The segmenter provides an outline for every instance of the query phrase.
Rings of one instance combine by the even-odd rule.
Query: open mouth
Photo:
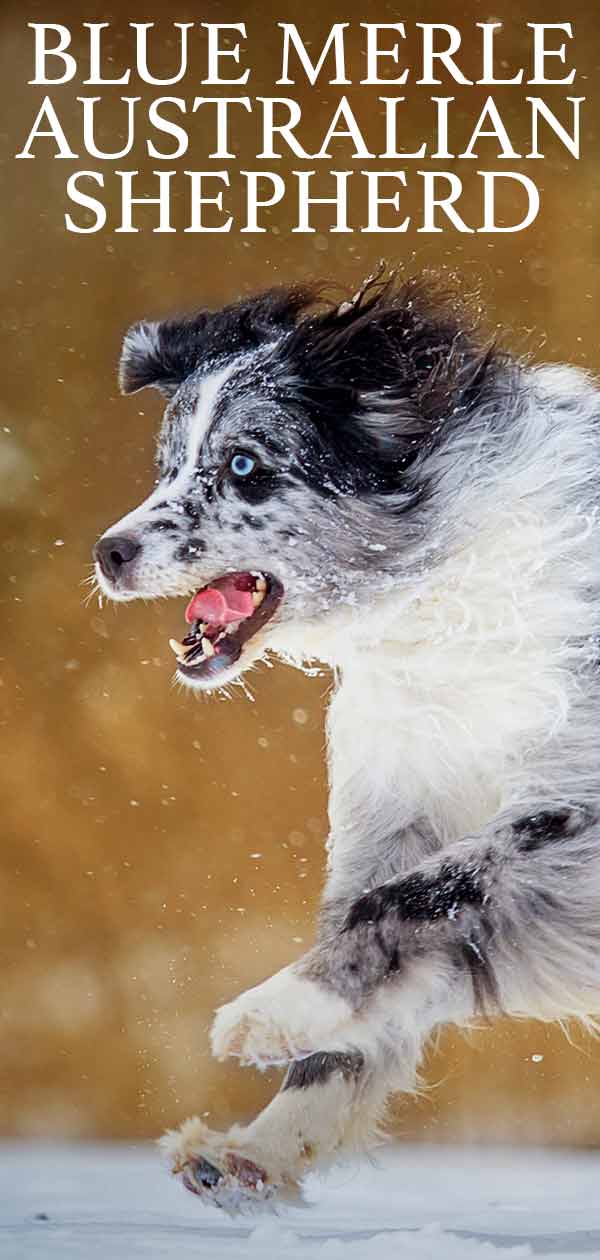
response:
[[[188,604],[184,615],[190,629],[181,642],[171,638],[170,645],[177,659],[179,675],[192,681],[218,685],[220,675],[225,673],[239,660],[245,644],[272,618],[283,596],[283,585],[271,575],[247,571],[224,575],[197,591]]]

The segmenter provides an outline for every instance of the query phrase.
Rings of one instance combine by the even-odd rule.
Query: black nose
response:
[[[125,535],[109,535],[99,540],[94,547],[93,551],[94,557],[106,577],[114,582],[118,581],[127,565],[134,559],[141,549],[141,545],[133,536]]]

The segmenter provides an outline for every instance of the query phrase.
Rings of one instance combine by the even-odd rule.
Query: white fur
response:
[[[243,1062],[264,1066],[286,1062],[326,1047],[333,1048],[332,1038],[338,1027],[352,1018],[352,1009],[344,999],[326,992],[314,982],[297,974],[293,966],[280,971],[263,983],[254,987],[218,1010],[211,1033],[212,1052],[220,1059],[233,1054]]]

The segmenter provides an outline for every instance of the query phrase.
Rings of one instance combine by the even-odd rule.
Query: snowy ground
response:
[[[63,1146],[44,1143],[0,1143],[0,1254],[4,1260],[128,1260],[132,1257],[199,1257],[208,1260],[421,1260],[484,1260],[534,1256],[571,1260],[575,1257],[600,1257],[600,1154],[505,1151],[451,1148],[403,1147],[379,1156],[376,1165],[340,1167],[324,1181],[313,1179],[309,1186],[309,1210],[288,1209],[282,1216],[233,1222],[213,1209],[206,1209],[166,1174],[154,1149],[144,1146]]]

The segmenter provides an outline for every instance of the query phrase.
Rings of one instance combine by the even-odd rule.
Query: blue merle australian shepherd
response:
[[[119,375],[124,393],[155,386],[168,400],[158,448],[159,479],[150,495],[104,534],[94,548],[99,588],[113,600],[186,597],[186,630],[172,643],[180,681],[202,692],[228,686],[269,651],[299,665],[322,661],[336,680],[328,713],[330,808],[329,869],[316,943],[305,956],[218,1010],[212,1032],[212,1051],[247,1064],[283,1064],[287,1070],[280,1091],[254,1122],[219,1134],[194,1117],[164,1139],[175,1169],[194,1193],[229,1210],[294,1194],[306,1170],[376,1136],[391,1092],[415,1090],[420,1054],[433,1029],[500,1012],[546,1020],[588,1017],[600,1008],[600,544],[600,397],[591,378],[570,366],[525,364],[482,337],[456,301],[443,299],[429,281],[373,277],[341,304],[310,287],[277,289],[214,311],[133,326],[125,338]]]

